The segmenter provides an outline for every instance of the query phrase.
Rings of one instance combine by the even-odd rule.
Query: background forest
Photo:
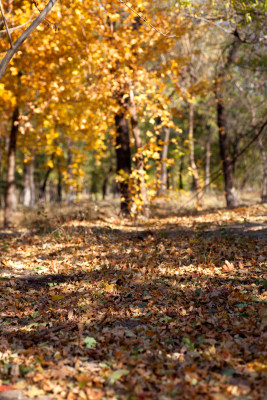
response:
[[[41,201],[52,202],[65,200],[69,203],[89,195],[96,199],[121,195],[121,210],[123,214],[142,214],[148,217],[150,204],[159,196],[167,195],[179,202],[180,193],[192,191],[195,205],[200,209],[204,193],[212,192],[225,194],[227,207],[240,205],[240,191],[250,191],[255,200],[261,198],[265,203],[267,193],[266,127],[266,23],[266,2],[253,0],[203,1],[134,1],[127,3],[120,1],[62,1],[54,5],[51,12],[16,53],[2,78],[0,86],[0,203],[4,211],[4,225],[12,225],[12,213],[18,203],[32,208]],[[9,33],[14,41],[43,8],[43,1],[2,1],[5,19],[9,24]],[[0,51],[4,53],[11,44],[2,18]]]

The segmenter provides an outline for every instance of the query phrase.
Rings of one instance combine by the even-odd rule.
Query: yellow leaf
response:
[[[53,301],[57,301],[66,298],[62,295],[54,295],[51,297]]]

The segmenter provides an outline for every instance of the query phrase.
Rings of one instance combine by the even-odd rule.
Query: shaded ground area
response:
[[[152,219],[148,221],[121,220],[114,217],[104,217],[99,220],[73,216],[58,224],[47,221],[47,227],[38,225],[27,230],[13,232],[5,231],[0,232],[0,286],[1,292],[0,315],[0,399],[30,398],[47,399],[144,399],[205,398],[213,400],[236,399],[264,399],[267,367],[266,361],[267,295],[266,272],[266,208],[262,205],[231,210],[223,210]]]

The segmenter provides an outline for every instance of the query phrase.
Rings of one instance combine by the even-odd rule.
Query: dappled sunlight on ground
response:
[[[216,400],[238,398],[247,399],[264,398],[264,376],[266,369],[266,282],[266,207],[259,205],[232,210],[204,211],[194,215],[190,213],[147,220],[122,220],[115,216],[103,216],[97,219],[66,217],[62,222],[47,220],[47,227],[40,224],[1,238],[0,280],[1,290],[0,316],[1,324],[0,355],[0,386],[23,392],[30,397],[50,394],[54,399],[141,399],[206,398]]]

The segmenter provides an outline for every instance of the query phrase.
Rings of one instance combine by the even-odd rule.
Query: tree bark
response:
[[[217,107],[217,121],[219,137],[220,152],[221,158],[223,165],[223,170],[225,187],[225,191],[226,201],[227,207],[235,207],[239,205],[239,197],[234,185],[234,172],[233,161],[230,156],[229,142],[227,124],[227,118],[224,98],[223,93],[223,87],[226,73],[229,67],[233,62],[240,43],[236,39],[232,44],[228,54],[227,60],[225,62],[221,67],[216,77],[215,82],[215,95]]]
[[[267,201],[267,156],[266,154],[264,145],[262,141],[262,137],[258,136],[258,141],[260,152],[262,158],[263,174],[262,186],[261,199],[262,203],[266,203]],[[260,135],[261,131],[261,129],[257,128],[256,125],[256,113],[252,103],[249,101],[252,116],[252,125],[255,130],[255,135]],[[248,100],[249,100],[249,97],[247,96]]]
[[[161,157],[161,172],[159,193],[160,195],[164,193],[167,189],[167,176],[168,178],[167,169],[167,163],[168,151],[170,135],[170,128],[168,127],[164,127],[164,142]]]
[[[72,159],[72,145],[71,140],[68,140],[67,159],[67,166],[69,183],[67,186],[67,200],[68,204],[72,204],[74,200],[75,194],[74,196],[73,178]]]
[[[145,179],[144,157],[142,153],[142,142],[140,130],[138,124],[138,120],[135,103],[134,98],[134,94],[132,90],[130,90],[130,104],[129,108],[131,116],[131,126],[133,135],[135,142],[136,151],[135,156],[136,164],[139,176],[139,187],[141,198],[143,205],[141,212],[145,217],[149,218],[149,208],[147,194]]]
[[[126,216],[130,214],[131,199],[129,185],[129,176],[131,172],[131,155],[130,148],[129,129],[129,125],[128,121],[125,116],[125,112],[121,111],[120,113],[116,114],[115,118],[116,132],[116,152],[117,166],[116,170],[118,175],[119,173],[121,180],[119,184],[121,197],[121,213]]]
[[[62,174],[60,168],[60,166],[58,166],[58,175],[57,179],[58,177],[57,184],[57,199],[56,201],[60,203],[62,202]]]
[[[259,136],[258,141],[260,149],[262,159],[263,169],[263,177],[262,188],[262,192],[261,197],[262,203],[267,203],[267,157],[264,146],[262,140],[261,136]]]
[[[236,190],[234,186],[234,170],[232,161],[230,156],[228,135],[225,104],[223,96],[221,79],[219,78],[216,82],[216,91],[217,113],[217,120],[219,135],[220,152],[221,158],[223,165],[223,170],[225,186],[225,191],[227,207],[234,207],[238,206],[239,202],[239,198]]]
[[[197,167],[195,162],[194,143],[194,106],[192,102],[190,102],[189,105],[189,122],[188,137],[190,153],[190,165],[192,172],[194,182],[196,190],[197,198],[197,206],[200,207],[201,205],[201,188],[199,176]]]
[[[184,156],[182,155],[180,160],[179,175],[179,190],[183,190],[184,188],[183,182],[183,178],[184,162]]]
[[[49,166],[45,176],[43,183],[40,187],[39,198],[40,200],[45,199],[45,195],[47,184],[48,179],[53,168],[50,167]]]
[[[105,175],[102,185],[102,200],[105,200],[107,194],[108,184],[109,178],[112,171],[112,166],[111,166]]]
[[[2,197],[2,190],[3,184],[3,180],[2,176],[3,178],[2,162],[2,156],[3,158],[2,151],[2,145],[1,147],[2,138],[0,138],[0,208],[2,208],[2,202],[3,204]]]
[[[4,219],[4,226],[7,227],[11,226],[13,222],[13,212],[15,208],[16,204],[15,181],[16,156],[16,147],[19,124],[18,117],[19,119],[19,110],[18,106],[16,106],[13,113],[12,123],[9,142],[8,155],[7,177],[6,182],[5,196]]]
[[[205,192],[208,193],[209,193],[210,189],[210,160],[211,156],[210,147],[210,133],[209,131],[206,139],[205,150]]]
[[[27,207],[33,208],[35,203],[35,195],[34,174],[34,160],[32,159],[29,161],[24,163],[24,180],[23,201],[23,205]]]

